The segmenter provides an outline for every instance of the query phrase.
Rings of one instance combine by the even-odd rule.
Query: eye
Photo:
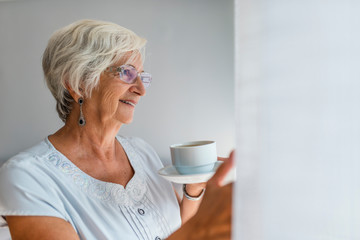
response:
[[[127,76],[131,76],[131,73],[129,69],[124,69],[123,72],[123,74]]]

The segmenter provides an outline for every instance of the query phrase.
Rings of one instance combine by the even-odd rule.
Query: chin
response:
[[[122,118],[118,118],[117,121],[121,122],[123,124],[129,124],[133,122],[133,118],[124,118],[126,119]]]
[[[132,119],[128,121],[124,121],[123,124],[129,124],[133,122],[133,119]]]
[[[115,115],[114,116],[115,120],[123,124],[129,124],[133,122],[133,118],[134,114],[132,113],[128,114],[130,113],[119,113]]]

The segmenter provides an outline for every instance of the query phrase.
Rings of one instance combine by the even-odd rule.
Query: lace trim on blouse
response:
[[[135,172],[133,176],[128,183],[125,188],[119,184],[109,182],[105,182],[94,178],[88,175],[81,170],[62,154],[54,148],[54,147],[48,139],[45,139],[53,151],[47,156],[47,161],[60,170],[64,174],[68,176],[74,184],[90,197],[106,202],[118,205],[131,206],[138,205],[143,198],[147,190],[146,177],[144,170],[142,166],[140,157],[136,152],[134,148],[127,139],[117,136],[117,139],[124,149]]]

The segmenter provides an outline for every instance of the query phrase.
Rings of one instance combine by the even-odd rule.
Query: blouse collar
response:
[[[147,191],[146,176],[141,162],[141,158],[129,141],[125,138],[117,135],[117,139],[124,149],[133,168],[135,173],[125,187],[120,184],[102,181],[92,177],[84,172],[80,169],[68,159],[52,145],[48,138],[44,139],[51,150],[47,157],[48,162],[54,166],[72,182],[77,187],[83,192],[92,198],[118,205],[123,205],[128,206],[137,205],[142,199]]]

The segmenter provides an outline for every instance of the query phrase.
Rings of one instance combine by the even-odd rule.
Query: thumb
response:
[[[223,182],[225,178],[229,172],[233,167],[235,162],[235,152],[234,150],[230,153],[229,158],[222,158],[218,160],[222,160],[223,162],[217,170],[213,177],[208,181],[208,184],[212,185],[221,186],[223,185]]]

